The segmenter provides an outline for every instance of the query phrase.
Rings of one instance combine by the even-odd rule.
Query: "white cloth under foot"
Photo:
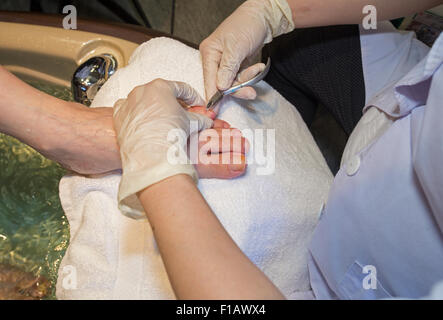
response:
[[[228,98],[223,104],[219,117],[239,129],[263,130],[264,135],[275,133],[275,158],[262,163],[251,140],[252,150],[248,156],[248,170],[245,176],[232,180],[200,180],[199,188],[216,215],[234,240],[245,253],[278,287],[289,298],[311,298],[307,263],[308,245],[317,222],[320,208],[325,201],[333,177],[322,155],[308,129],[295,108],[265,82],[261,82],[257,88],[259,95],[255,102],[244,102]],[[57,286],[57,298],[62,299],[175,299],[174,294],[170,285],[148,220],[132,220],[122,215],[117,208],[117,192],[121,174],[117,172],[110,175],[95,177],[65,176],[60,183],[60,198],[70,225],[71,235],[70,244],[61,264]],[[203,95],[204,89],[201,59],[199,52],[177,41],[166,38],[156,38],[140,46],[134,53],[128,66],[119,70],[101,89],[94,101],[93,107],[112,106],[119,98],[125,98],[133,88],[158,78],[187,82]],[[242,108],[241,103],[253,108],[255,112]],[[256,131],[255,138],[259,137],[261,131]],[[275,159],[275,171],[271,167]]]

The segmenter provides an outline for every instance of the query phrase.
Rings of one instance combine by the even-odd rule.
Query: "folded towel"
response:
[[[238,129],[275,129],[275,169],[272,174],[264,175],[258,170],[264,166],[252,151],[248,156],[249,167],[246,176],[233,180],[200,180],[199,189],[225,228],[243,251],[277,286],[289,298],[311,298],[307,265],[308,245],[318,218],[319,209],[326,200],[332,176],[309,131],[295,108],[265,82],[261,82],[257,88],[259,96],[255,102],[243,102],[229,98],[224,102],[219,117]],[[117,207],[117,193],[121,173],[117,172],[110,175],[94,177],[65,176],[60,183],[60,198],[70,225],[71,237],[70,244],[60,266],[56,293],[59,299],[175,299],[148,221],[131,220],[120,213]],[[94,101],[93,107],[112,106],[119,98],[125,98],[133,88],[157,78],[187,82],[203,96],[204,92],[201,58],[199,52],[177,41],[166,38],[156,38],[140,46],[134,53],[127,67],[119,70],[101,89]],[[247,103],[249,108],[241,107]],[[257,111],[251,113],[251,107]]]

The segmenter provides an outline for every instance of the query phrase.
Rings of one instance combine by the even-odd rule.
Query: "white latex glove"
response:
[[[206,92],[206,98],[210,99],[217,90],[225,90],[232,86],[234,82],[243,82],[250,79],[264,69],[264,64],[257,64],[250,67],[237,76],[240,67],[244,60],[252,56],[265,44],[271,42],[273,38],[285,33],[291,32],[294,28],[291,10],[286,0],[249,0],[244,3],[231,15],[206,39],[201,43],[200,48],[202,57]],[[255,99],[256,93],[252,87],[245,87],[234,94],[237,98],[250,99]]]
[[[176,99],[182,100],[187,106],[202,105],[203,100],[194,89],[184,83],[167,81],[159,79],[142,86],[137,87],[128,95],[127,99],[120,99],[114,106],[114,123],[120,148],[123,172],[119,188],[118,198],[119,208],[124,214],[136,219],[145,218],[143,209],[136,196],[137,193],[154,184],[169,177],[179,174],[189,174],[197,183],[198,177],[193,164],[171,164],[167,157],[171,147],[176,146],[175,141],[168,141],[168,135],[172,129],[181,129],[187,135],[184,140],[183,150],[178,151],[187,158],[186,151],[187,139],[190,133],[190,121],[197,121],[199,131],[211,127],[213,122],[210,118],[194,113],[187,112]]]

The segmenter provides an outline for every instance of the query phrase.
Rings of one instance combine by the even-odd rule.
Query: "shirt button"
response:
[[[353,156],[347,164],[346,171],[346,172],[348,176],[352,176],[356,174],[360,168],[361,162],[360,156],[356,155],[354,156]]]

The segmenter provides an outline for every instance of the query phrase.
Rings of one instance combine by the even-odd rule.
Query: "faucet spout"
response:
[[[74,100],[85,105],[90,106],[97,93],[107,80],[114,74],[118,67],[116,59],[112,55],[106,54],[105,54],[91,58],[78,67],[74,73],[72,80],[72,88]]]

